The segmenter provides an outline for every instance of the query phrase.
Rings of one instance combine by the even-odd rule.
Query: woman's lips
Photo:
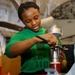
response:
[[[36,30],[40,27],[38,26],[37,26],[32,29]]]

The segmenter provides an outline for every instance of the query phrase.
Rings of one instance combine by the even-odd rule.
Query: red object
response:
[[[55,68],[59,74],[60,72],[61,74],[61,67],[60,62],[51,62],[50,65],[51,68]]]
[[[0,75],[2,75],[2,67],[0,65]]]

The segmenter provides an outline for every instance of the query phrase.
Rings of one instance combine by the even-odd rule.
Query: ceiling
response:
[[[37,4],[40,8],[41,17],[42,19],[50,16],[53,16],[53,18],[58,19],[74,19],[75,17],[75,13],[74,15],[75,11],[75,1],[73,0],[13,0],[14,1],[11,0],[9,1],[13,1],[11,2],[16,1],[18,4],[19,5],[24,2],[29,1],[34,1],[36,4],[37,2]],[[73,1],[73,2],[72,3],[72,1]],[[16,7],[16,6],[15,5],[15,7]]]
[[[69,0],[15,0],[19,3],[17,4],[21,4],[23,2],[29,1],[33,1],[37,3],[40,8],[41,16],[41,18],[45,18],[51,15],[51,13],[55,8],[68,1],[71,1]]]
[[[10,7],[10,10],[11,8],[13,9],[16,9],[17,10],[20,4],[27,1],[33,1],[36,2],[40,8],[41,17],[42,19],[52,15],[54,18],[57,18],[55,17],[59,13],[61,15],[60,13],[62,13],[60,12],[61,8],[64,13],[63,14],[66,14],[67,12],[66,13],[64,12],[66,8],[65,7],[66,4],[68,4],[68,5],[72,5],[72,4],[70,4],[70,2],[69,1],[72,1],[72,0],[0,0],[0,5],[2,5],[2,4],[7,4],[8,7]],[[71,6],[68,6],[68,8],[71,8]],[[56,12],[57,11],[57,14],[55,14]],[[75,4],[75,1],[73,5]],[[14,6],[14,8],[11,7]],[[61,7],[61,5],[63,6]],[[62,9],[62,8],[64,8]],[[69,2],[69,3],[68,3]],[[63,9],[64,9],[64,10]],[[57,10],[58,10],[58,11]],[[63,16],[63,15],[62,16]]]

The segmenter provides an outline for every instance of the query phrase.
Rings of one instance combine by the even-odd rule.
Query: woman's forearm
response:
[[[12,56],[16,56],[19,55],[27,50],[32,46],[38,42],[34,39],[36,38],[33,38],[19,42],[16,43],[12,45],[10,49],[10,53]]]

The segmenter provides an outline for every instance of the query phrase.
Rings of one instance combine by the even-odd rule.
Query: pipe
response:
[[[16,10],[18,10],[19,4],[16,0],[10,0],[14,6]]]

